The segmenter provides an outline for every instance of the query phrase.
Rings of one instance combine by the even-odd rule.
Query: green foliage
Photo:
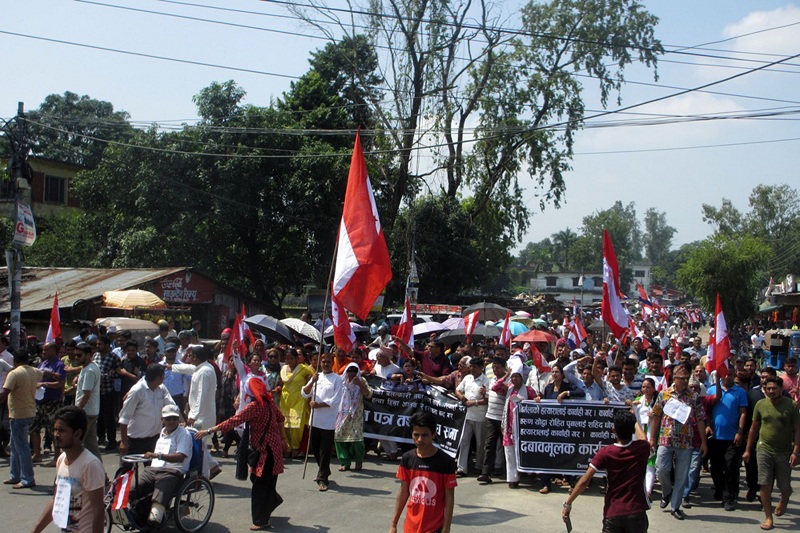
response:
[[[672,239],[677,230],[673,227],[667,224],[666,217],[666,213],[658,211],[652,207],[647,209],[644,220],[645,229],[642,237],[642,241],[644,246],[645,257],[651,262],[654,267],[661,267],[663,270],[667,255],[672,247]]]
[[[712,236],[688,254],[687,260],[679,267],[677,274],[678,285],[699,300],[706,309],[714,309],[717,292],[721,295],[723,308],[728,326],[735,326],[753,315],[757,309],[756,299],[765,260],[771,250],[761,239],[753,236],[740,234],[731,236],[721,235]]]
[[[62,95],[52,94],[46,97],[38,109],[29,113],[26,134],[30,147],[30,155],[59,161],[89,168],[93,168],[98,165],[107,146],[107,140],[116,141],[124,141],[130,138],[133,133],[133,129],[128,122],[129,114],[123,111],[115,111],[111,103],[91,98],[87,95],[80,96],[68,91]]]
[[[68,211],[63,214],[50,218],[41,217],[36,220],[37,230],[37,238],[32,247],[26,249],[24,263],[28,266],[51,267],[97,267],[96,259],[99,243],[93,239],[87,239],[89,218],[85,214],[75,211]]]
[[[600,271],[602,267],[602,250],[603,230],[608,229],[620,268],[620,275],[622,286],[627,287],[632,282],[632,263],[641,259],[640,245],[641,237],[635,206],[633,202],[624,207],[621,201],[617,201],[611,208],[596,212],[583,218],[583,224],[581,230],[581,237],[577,239],[573,247],[573,257],[574,265],[578,270],[593,271]]]

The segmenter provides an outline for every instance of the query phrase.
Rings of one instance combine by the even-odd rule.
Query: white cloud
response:
[[[770,11],[755,11],[750,13],[738,22],[726,26],[723,31],[723,35],[728,38],[743,35],[729,43],[732,49],[738,51],[754,52],[766,54],[792,55],[797,53],[797,44],[800,40],[800,25],[791,26],[768,31],[761,31],[794,23],[800,22],[800,8],[793,5],[788,6]],[[745,35],[758,31],[762,32],[752,35]]]

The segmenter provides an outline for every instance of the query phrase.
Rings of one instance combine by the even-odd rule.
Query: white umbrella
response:
[[[442,326],[450,330],[464,327],[464,322],[463,318],[455,317],[451,317],[453,318],[449,318],[442,323]]]
[[[523,317],[527,318],[531,318],[531,314],[528,312],[521,310],[519,310],[514,312],[514,315]]]
[[[365,331],[369,331],[369,327],[356,323],[352,322],[350,324],[352,330],[356,335]],[[332,325],[325,329],[324,334],[324,338],[333,337],[333,325]]]
[[[413,326],[413,336],[429,335],[429,334],[441,331],[445,331],[449,329],[442,324],[432,321],[430,322],[424,322],[417,324]]]
[[[310,324],[302,320],[295,318],[286,318],[286,319],[279,320],[290,329],[302,336],[307,338],[317,343],[321,343],[323,341],[319,331]]]

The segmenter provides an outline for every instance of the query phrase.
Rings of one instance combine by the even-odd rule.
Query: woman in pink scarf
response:
[[[510,386],[503,381],[498,381],[492,389],[501,394],[506,390],[506,399],[501,426],[503,443],[506,461],[507,479],[509,488],[517,488],[519,484],[519,474],[517,467],[514,438],[514,420],[517,404],[524,400],[532,400],[538,396],[535,390],[529,386],[523,384],[523,377],[520,370],[514,370],[510,377]]]

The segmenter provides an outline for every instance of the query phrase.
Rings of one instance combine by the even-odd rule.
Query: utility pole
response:
[[[27,178],[27,150],[24,114],[24,103],[20,101],[14,127],[10,132],[12,149],[11,160],[11,177],[13,181],[15,190],[15,204],[13,208],[15,235],[19,226],[23,221],[19,219],[19,205],[23,199],[23,190],[30,187]],[[22,254],[21,245],[14,237],[6,251],[6,259],[8,271],[10,302],[10,317],[11,335],[10,342],[13,350],[19,349],[21,345],[21,286]]]

